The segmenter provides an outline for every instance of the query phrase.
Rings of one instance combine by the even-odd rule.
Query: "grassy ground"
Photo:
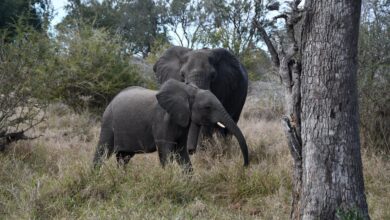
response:
[[[89,118],[88,114],[78,115],[71,112],[65,107],[60,105],[54,105],[50,108],[47,123],[43,124],[34,132],[43,136],[31,142],[19,142],[9,147],[6,152],[0,154],[0,219],[72,219],[76,218],[87,219],[260,219],[288,219],[290,210],[291,172],[291,161],[279,120],[264,120],[247,111],[254,111],[247,107],[239,124],[247,140],[250,150],[251,166],[247,169],[242,168],[242,157],[236,140],[226,142],[217,140],[215,146],[191,156],[195,172],[191,178],[182,173],[175,163],[163,170],[159,165],[156,153],[140,155],[136,155],[125,169],[118,168],[112,157],[98,173],[90,170],[92,157],[99,133],[99,123]],[[364,170],[369,208],[372,219],[390,219],[390,161],[383,156],[373,155],[363,152]]]

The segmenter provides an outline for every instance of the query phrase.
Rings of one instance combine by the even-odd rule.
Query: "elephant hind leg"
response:
[[[135,155],[135,153],[123,152],[117,152],[116,155],[117,162],[119,166],[123,166],[124,167],[125,165],[129,163],[130,159]]]
[[[111,130],[102,128],[102,130],[100,136],[98,145],[97,145],[93,161],[93,164],[94,168],[100,168],[101,165],[103,161],[103,159],[109,158],[113,152],[114,148],[114,135],[112,131]]]

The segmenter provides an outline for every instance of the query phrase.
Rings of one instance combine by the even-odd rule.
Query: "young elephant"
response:
[[[244,159],[244,166],[249,165],[247,144],[240,130],[215,96],[209,91],[171,79],[165,82],[161,87],[159,92],[139,87],[130,87],[120,92],[111,102],[106,109],[103,115],[100,138],[93,161],[95,167],[99,167],[106,152],[108,157],[115,151],[118,162],[128,163],[131,157],[138,153],[149,153],[158,150],[159,158],[163,168],[166,163],[169,155],[173,153],[177,155],[177,162],[182,166],[190,170],[192,169],[186,145],[188,132],[190,124],[203,125],[211,125],[218,124],[228,129],[238,139]]]

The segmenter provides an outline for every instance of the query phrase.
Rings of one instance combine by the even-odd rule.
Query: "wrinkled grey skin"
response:
[[[167,50],[155,64],[153,68],[160,85],[169,79],[175,79],[179,81],[191,83],[202,89],[209,90],[217,97],[233,120],[237,124],[247,95],[248,83],[248,76],[246,71],[237,58],[225,49],[220,48],[216,49],[207,49],[193,50],[183,47],[175,46]],[[200,132],[200,127],[192,124],[188,138],[188,149],[195,152],[198,137]],[[215,128],[212,126],[202,127],[203,132],[206,136],[210,136]],[[226,134],[228,130],[224,129],[221,133]]]
[[[244,160],[244,166],[248,165],[248,151],[246,142],[240,130],[215,96],[210,91],[199,89],[197,87],[174,80],[168,80],[161,87],[159,92],[139,87],[129,87],[118,94],[111,102],[106,109],[103,115],[100,137],[93,162],[95,167],[100,167],[106,151],[108,158],[112,153],[116,154],[118,162],[127,164],[131,158],[138,153],[149,153],[158,150],[160,162],[163,167],[169,159],[169,155],[177,155],[176,159],[178,163],[188,170],[192,170],[187,148],[186,146],[188,131],[192,125],[213,125],[220,121],[236,137],[240,145]]]

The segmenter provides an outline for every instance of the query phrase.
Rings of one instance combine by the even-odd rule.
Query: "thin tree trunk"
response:
[[[302,219],[335,219],[337,210],[340,215],[358,211],[362,217],[369,219],[364,189],[358,124],[359,120],[358,111],[357,82],[357,52],[358,32],[361,2],[360,0],[305,0],[306,17],[303,27],[302,50],[301,97],[301,122],[303,171],[302,182],[301,211]]]

